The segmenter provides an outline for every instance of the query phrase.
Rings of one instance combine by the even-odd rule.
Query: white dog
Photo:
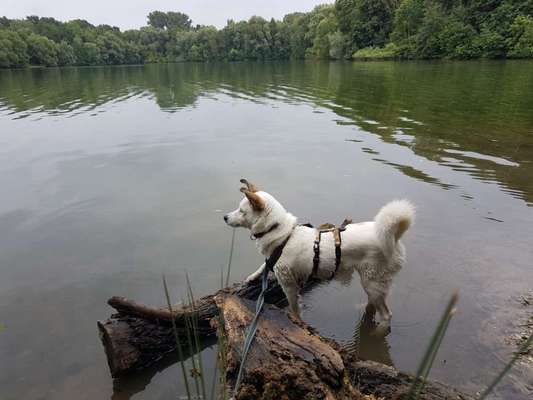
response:
[[[262,255],[268,259],[279,246],[286,242],[280,257],[274,267],[274,273],[286,296],[293,316],[300,320],[298,297],[303,284],[310,278],[325,280],[333,278],[342,279],[352,275],[354,270],[358,271],[362,285],[368,297],[367,312],[373,316],[376,311],[388,327],[392,314],[386,304],[386,298],[394,275],[401,269],[405,262],[405,249],[399,240],[412,223],[414,218],[414,208],[411,203],[405,200],[396,200],[385,205],[371,222],[349,224],[341,234],[342,239],[340,263],[336,269],[335,243],[333,233],[329,232],[321,234],[318,268],[313,272],[313,259],[315,255],[313,248],[316,236],[316,229],[297,224],[297,218],[290,213],[271,195],[258,189],[244,179],[240,181],[247,186],[240,189],[245,195],[238,209],[224,216],[225,223],[233,227],[243,227],[249,229]],[[255,272],[246,279],[254,280],[260,277],[265,267],[265,263]]]

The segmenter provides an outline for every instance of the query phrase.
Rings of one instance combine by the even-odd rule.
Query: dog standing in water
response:
[[[314,249],[317,232],[314,228],[297,224],[297,218],[290,213],[271,195],[242,179],[246,187],[242,187],[241,191],[245,196],[240,203],[238,209],[225,215],[223,220],[232,227],[243,227],[250,230],[260,252],[267,260],[278,248],[283,250],[273,269],[274,273],[288,300],[290,312],[300,321],[300,315],[298,299],[301,288],[306,281],[311,278],[320,280],[341,279],[352,275],[354,270],[359,273],[362,285],[368,297],[367,313],[373,316],[376,310],[387,328],[392,315],[385,301],[394,276],[406,262],[405,248],[399,240],[412,224],[414,217],[414,207],[408,200],[396,200],[389,203],[380,210],[373,221],[350,224],[341,232],[342,240],[340,247],[342,256],[339,260],[335,252],[335,239],[333,234],[323,233],[320,239],[320,252],[318,258]],[[261,267],[246,279],[254,280],[260,277],[265,267],[265,262]],[[318,266],[314,268],[314,258]]]

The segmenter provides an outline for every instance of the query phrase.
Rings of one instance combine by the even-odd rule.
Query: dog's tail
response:
[[[391,256],[395,250],[397,242],[413,223],[415,215],[415,207],[407,200],[395,200],[382,207],[374,219],[379,239],[382,243],[383,249],[387,256]]]

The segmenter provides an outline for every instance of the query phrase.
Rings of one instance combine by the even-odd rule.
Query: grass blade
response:
[[[174,335],[176,343],[176,346],[181,367],[183,377],[187,395],[187,398],[190,400],[192,399],[188,381],[187,372],[185,366],[182,348],[181,345],[176,326],[175,320],[173,318],[171,322]],[[171,303],[168,289],[164,273],[162,277],[164,289],[168,307],[170,313],[173,314],[173,311]]]
[[[198,379],[198,369],[196,365],[195,353],[193,346],[193,341],[190,333],[193,331],[191,316],[186,316],[185,321],[187,341],[189,351],[192,367],[191,375],[194,380],[196,392],[196,398],[200,398],[200,387]],[[182,300],[183,305],[187,303]],[[189,308],[192,306],[188,303]]]
[[[200,341],[198,333],[198,323],[197,316],[195,312],[196,306],[195,307],[194,295],[192,290],[192,286],[187,271],[186,274],[186,279],[187,287],[191,309],[192,315],[192,325],[195,348],[195,352],[198,357],[198,368],[200,376],[200,380],[202,392],[202,399],[207,400],[206,393],[203,364],[202,360],[201,351]]]
[[[451,297],[436,329],[432,337],[429,345],[420,364],[416,374],[416,377],[412,384],[407,397],[408,400],[417,400],[424,386],[430,371],[451,319],[455,312],[455,307],[458,300],[458,294],[454,293]]]
[[[232,261],[234,249],[235,236],[236,228],[233,228],[231,243],[227,269],[226,279],[225,286],[227,287],[229,284],[231,268]]]

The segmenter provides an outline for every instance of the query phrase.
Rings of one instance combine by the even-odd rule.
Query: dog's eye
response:
[[[239,210],[241,214],[246,215],[246,212],[243,210],[241,209]]]

